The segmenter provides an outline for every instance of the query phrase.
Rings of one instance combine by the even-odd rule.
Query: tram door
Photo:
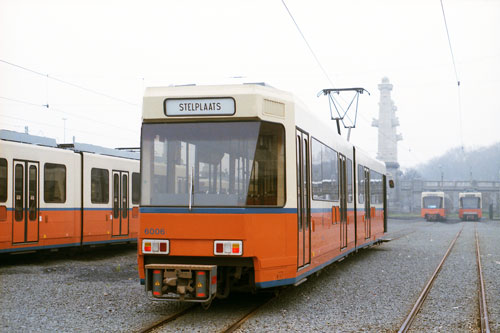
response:
[[[39,224],[38,220],[39,214],[39,166],[38,162],[34,162],[15,160],[13,169],[14,175],[14,198],[13,202],[14,206],[13,223],[13,243],[38,242],[39,228]]]
[[[122,171],[113,171],[113,210],[112,235],[115,236],[128,235],[129,231],[129,189],[129,180],[128,182],[129,177],[128,172]]]
[[[298,268],[304,267],[310,263],[311,239],[310,197],[309,154],[309,135],[299,130],[297,130],[296,140],[297,168],[297,194],[298,238]]]
[[[340,207],[340,244],[341,249],[347,247],[347,181],[346,162],[346,158],[343,154],[339,154],[339,169]]]
[[[365,167],[363,173],[362,177],[364,177],[364,186],[365,198],[364,202],[365,208],[365,238],[367,239],[371,237],[371,212],[370,208],[371,204],[370,201],[371,197],[370,190],[370,176],[369,169]]]

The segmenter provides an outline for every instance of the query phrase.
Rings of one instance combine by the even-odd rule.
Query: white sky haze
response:
[[[321,89],[331,87],[329,80],[320,68],[296,28],[281,1],[58,1],[0,0],[0,128],[24,132],[27,125],[31,134],[53,137],[59,142],[72,140],[112,147],[135,147],[139,145],[142,94],[146,86],[194,83],[198,84],[264,82],[297,95],[310,109],[327,119],[330,112],[326,98],[315,96]],[[378,116],[379,93],[377,86],[386,75],[394,86],[392,97],[397,107],[403,141],[399,143],[400,164],[405,168],[412,167],[463,143],[466,149],[487,145],[500,141],[500,20],[500,0],[443,0],[456,65],[460,82],[461,107],[459,109],[457,84],[439,0],[405,1],[391,0],[369,1],[309,1],[287,0],[285,2],[335,87],[365,87],[372,95],[361,95],[357,127],[351,134],[351,140],[375,157],[377,147],[377,130],[371,126],[371,119]],[[109,98],[9,65],[6,61],[116,98]]]

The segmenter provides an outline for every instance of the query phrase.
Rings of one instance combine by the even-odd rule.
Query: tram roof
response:
[[[0,132],[0,140],[11,141],[13,142],[30,144],[47,147],[71,150],[75,152],[85,152],[103,155],[140,160],[140,154],[139,152],[126,149],[117,149],[76,142],[67,144],[58,144],[54,138],[32,135],[27,133],[23,133],[2,129]]]

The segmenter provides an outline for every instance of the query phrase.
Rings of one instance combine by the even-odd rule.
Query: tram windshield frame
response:
[[[227,121],[225,122],[183,122],[161,123],[144,123],[142,127],[141,142],[141,206],[196,207],[251,207],[260,206],[283,207],[285,203],[285,132],[283,124],[260,121]]]
[[[439,209],[443,208],[443,197],[437,196],[427,196],[423,197],[423,208],[428,209]]]
[[[480,209],[480,198],[478,197],[461,197],[460,200],[461,208],[466,209]]]

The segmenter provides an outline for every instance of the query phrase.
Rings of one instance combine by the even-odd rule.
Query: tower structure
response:
[[[397,107],[391,97],[391,93],[393,86],[385,76],[378,86],[380,92],[379,113],[378,119],[373,119],[372,127],[373,126],[378,128],[378,149],[377,158],[385,163],[388,173],[390,173],[396,184],[395,191],[389,191],[389,206],[395,210],[399,210],[399,194],[400,190],[399,181],[399,168],[397,148],[398,141],[402,140],[402,135],[397,133],[397,128],[399,125],[399,120],[396,116]]]

